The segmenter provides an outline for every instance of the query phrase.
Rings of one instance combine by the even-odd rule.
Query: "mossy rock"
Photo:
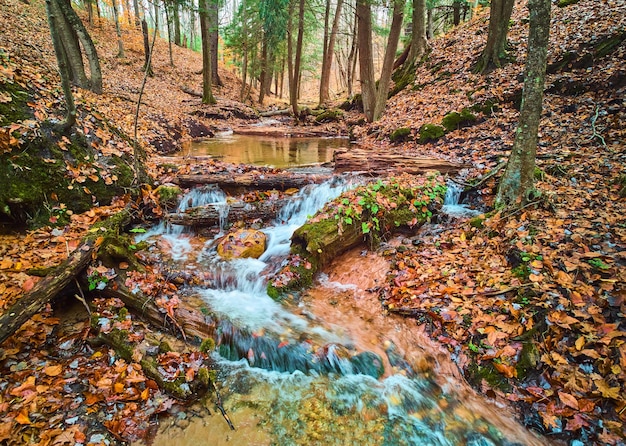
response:
[[[179,196],[183,193],[180,187],[176,185],[170,184],[158,186],[155,190],[155,194],[159,197],[159,201],[162,206],[175,205]]]
[[[393,131],[390,135],[390,141],[395,143],[396,142],[400,142],[405,140],[411,133],[411,128],[407,127],[402,127]]]
[[[96,205],[108,205],[114,197],[123,195],[133,186],[134,174],[131,160],[126,156],[97,157],[90,145],[83,135],[75,133],[68,136],[69,143],[62,145],[60,136],[55,133],[51,126],[42,126],[41,136],[26,141],[17,149],[0,155],[0,214],[16,222],[26,222],[34,226],[50,223],[63,224],[70,214],[84,212]]]
[[[17,83],[11,82],[4,83],[0,79],[0,126],[4,126],[32,118],[32,111],[28,108],[27,103],[30,97],[30,93],[20,87]]]
[[[499,106],[497,100],[493,99],[488,99],[484,101],[474,104],[470,108],[470,110],[488,115],[492,114],[494,112],[499,110]]]
[[[477,120],[476,116],[467,108],[463,108],[460,113],[455,111],[451,112],[444,116],[442,123],[443,127],[448,131],[452,131],[471,124]]]
[[[354,110],[359,111],[363,111],[363,107],[362,96],[360,93],[353,96],[352,99],[348,99],[338,107],[342,110],[347,111]]]
[[[419,137],[418,142],[423,143],[441,138],[445,134],[445,130],[442,126],[434,124],[425,124],[420,127],[419,133]]]
[[[338,109],[329,109],[325,110],[316,116],[315,121],[317,123],[336,122],[343,120],[343,112]]]
[[[559,0],[557,4],[558,7],[562,8],[578,3],[579,0]]]

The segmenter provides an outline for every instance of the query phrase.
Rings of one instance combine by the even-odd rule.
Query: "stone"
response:
[[[220,242],[217,247],[217,251],[220,256],[227,260],[239,258],[259,258],[265,252],[267,241],[266,235],[261,231],[250,229],[241,229],[226,235]]]

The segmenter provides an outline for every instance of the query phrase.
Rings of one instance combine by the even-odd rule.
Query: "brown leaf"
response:
[[[564,405],[576,410],[579,410],[579,407],[577,399],[572,395],[568,393],[558,391],[558,395],[560,400]]]

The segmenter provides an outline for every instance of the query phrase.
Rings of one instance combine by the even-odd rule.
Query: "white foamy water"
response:
[[[481,212],[476,210],[471,209],[466,205],[460,203],[460,198],[463,191],[463,187],[457,183],[452,181],[448,181],[446,193],[442,208],[442,212],[453,217],[472,217],[481,214]]]

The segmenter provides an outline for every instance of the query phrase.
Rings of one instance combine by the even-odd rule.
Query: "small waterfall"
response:
[[[461,196],[463,191],[463,187],[457,183],[452,181],[447,181],[447,187],[446,194],[444,198],[444,203],[442,207],[442,212],[452,217],[472,217],[480,214],[481,212],[470,208],[466,205],[460,203]]]

